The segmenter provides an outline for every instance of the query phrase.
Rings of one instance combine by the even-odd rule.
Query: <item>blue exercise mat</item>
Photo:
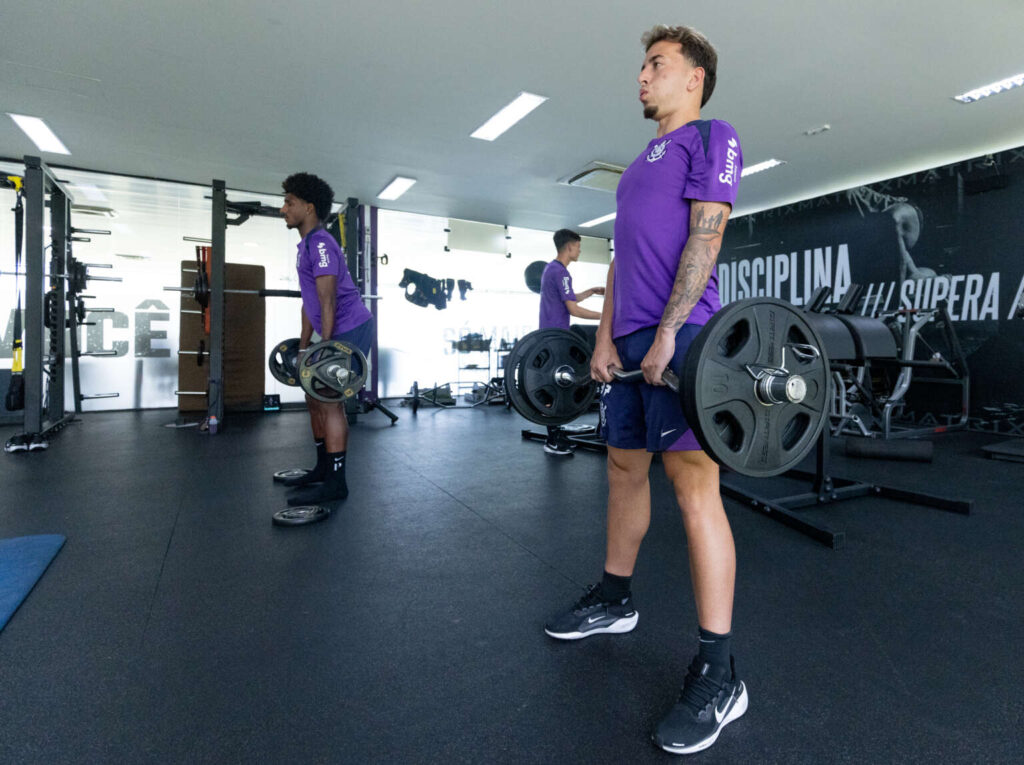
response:
[[[65,543],[66,539],[63,535],[50,534],[29,536],[0,540],[0,631],[27,596]]]

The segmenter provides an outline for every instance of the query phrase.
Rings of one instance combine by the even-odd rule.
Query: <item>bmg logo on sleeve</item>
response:
[[[728,139],[728,148],[727,148],[725,169],[718,177],[720,183],[724,183],[732,186],[736,172],[736,160],[738,156],[738,144],[735,138]]]
[[[317,248],[319,256],[319,268],[327,268],[329,264],[329,254],[326,247],[326,243],[321,241],[317,243]]]

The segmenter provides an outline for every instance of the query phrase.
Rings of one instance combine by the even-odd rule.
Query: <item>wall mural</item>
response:
[[[1020,225],[1024,201],[1024,147],[825,196],[735,219],[730,226],[718,261],[722,304],[746,297],[772,296],[803,306],[817,286],[831,287],[833,303],[838,302],[854,283],[862,285],[865,293],[857,312],[874,316],[901,308],[931,309],[945,302],[971,371],[971,429],[1024,435],[1024,285],[1024,228]],[[946,414],[923,397],[909,416],[924,424],[941,423]]]

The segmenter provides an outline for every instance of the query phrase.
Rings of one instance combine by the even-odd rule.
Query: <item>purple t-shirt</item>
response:
[[[690,200],[735,204],[742,165],[742,154],[735,128],[723,120],[691,122],[659,138],[655,138],[623,174],[617,188],[617,214],[615,224],[615,250],[613,337],[617,338],[660,323],[677,275],[681,254],[689,236]],[[712,271],[707,287],[685,322],[703,326],[720,307],[716,266]]]
[[[315,331],[322,335],[321,309],[316,287],[316,278],[320,276],[333,275],[337,277],[336,302],[332,336],[359,326],[372,317],[371,313],[365,306],[348,270],[342,249],[332,235],[323,228],[315,228],[298,244],[296,263],[303,308]]]
[[[576,301],[576,296],[572,287],[572,280],[568,270],[560,261],[556,259],[547,264],[541,278],[541,293],[539,329],[556,328],[569,329],[570,323],[570,315],[565,304],[566,300]]]

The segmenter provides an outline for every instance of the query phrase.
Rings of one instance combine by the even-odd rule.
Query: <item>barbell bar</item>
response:
[[[820,336],[802,312],[779,299],[756,298],[732,303],[717,312],[692,341],[679,377],[669,369],[662,380],[679,395],[686,419],[705,452],[718,463],[738,473],[758,477],[777,475],[795,467],[812,449],[828,417],[830,369]],[[531,332],[518,342],[506,360],[506,387],[511,405],[526,419],[544,425],[563,425],[587,411],[596,393],[596,383],[589,379],[590,346],[578,335],[563,329]],[[643,372],[617,370],[612,374],[620,382],[641,381]]]

